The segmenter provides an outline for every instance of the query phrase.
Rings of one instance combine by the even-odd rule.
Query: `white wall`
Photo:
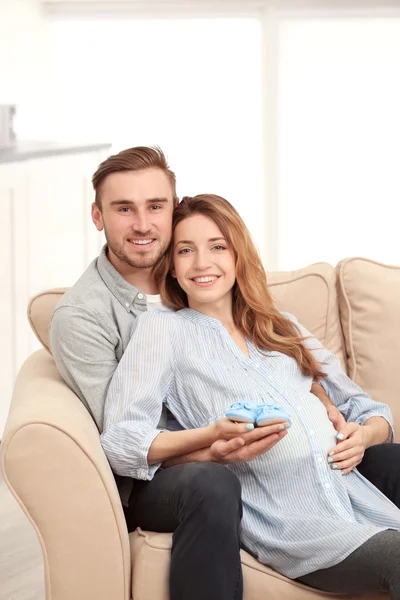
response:
[[[16,128],[18,136],[25,139],[44,138],[48,134],[46,101],[49,82],[48,71],[48,22],[43,12],[40,0],[0,0],[0,104],[17,104]]]
[[[279,144],[279,269],[294,269],[313,262],[326,261],[335,264],[345,256],[363,256],[386,263],[400,264],[399,226],[400,216],[400,145],[400,18],[347,18],[324,18],[282,19],[279,30],[280,49],[278,126]]]

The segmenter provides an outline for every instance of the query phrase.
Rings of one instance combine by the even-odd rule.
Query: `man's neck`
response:
[[[118,264],[115,264],[114,255],[107,251],[107,257],[109,261],[124,279],[130,284],[146,294],[150,294],[154,295],[159,293],[152,271],[152,268],[135,268],[123,262],[118,260]]]

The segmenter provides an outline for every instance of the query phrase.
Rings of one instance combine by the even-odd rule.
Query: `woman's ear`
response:
[[[173,278],[176,278],[176,273],[174,267],[172,267],[170,271],[171,274]]]

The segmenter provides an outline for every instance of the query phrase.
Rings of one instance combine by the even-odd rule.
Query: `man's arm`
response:
[[[56,309],[51,321],[50,332],[50,342],[52,353],[58,368],[65,381],[78,396],[94,418],[99,431],[102,431],[104,406],[109,384],[117,365],[115,350],[116,343],[115,334],[106,330],[93,315],[86,311],[67,306],[63,306]]]
[[[311,389],[311,393],[318,397],[325,407],[327,412],[328,417],[331,421],[334,427],[338,433],[345,427],[346,421],[343,416],[339,410],[331,400],[323,387],[320,383],[313,382]]]

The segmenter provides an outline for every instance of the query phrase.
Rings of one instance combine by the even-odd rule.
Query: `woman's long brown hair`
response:
[[[232,290],[233,306],[233,319],[236,326],[261,350],[278,351],[295,359],[301,371],[317,380],[325,376],[311,352],[303,343],[304,339],[295,324],[276,309],[268,289],[266,274],[259,255],[244,222],[234,207],[221,196],[204,194],[193,197],[184,197],[175,209],[173,219],[173,233],[178,223],[196,214],[207,216],[216,223],[234,254],[236,267],[236,281]],[[174,246],[172,242],[170,248],[155,268],[154,272],[163,303],[176,310],[189,306],[187,296],[171,273],[173,262]]]

